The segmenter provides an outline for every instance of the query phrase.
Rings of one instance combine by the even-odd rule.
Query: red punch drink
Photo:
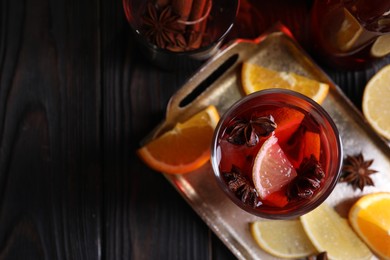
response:
[[[346,69],[357,69],[362,68],[368,64],[389,54],[390,52],[390,1],[385,0],[316,0],[312,8],[311,27],[311,34],[314,48],[317,54],[331,65]]]
[[[332,191],[338,180],[342,161],[342,152],[341,143],[337,129],[330,117],[320,105],[308,98],[298,93],[289,90],[273,89],[258,92],[245,97],[236,103],[225,113],[215,131],[212,152],[212,163],[215,174],[221,187],[234,202],[243,209],[260,217],[276,219],[286,219],[296,217],[313,209],[324,201]]]

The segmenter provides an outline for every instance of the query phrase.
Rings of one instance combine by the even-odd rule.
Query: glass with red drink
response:
[[[273,219],[289,219],[305,214],[319,205],[327,198],[335,186],[339,178],[342,161],[342,145],[337,128],[328,114],[321,106],[309,98],[294,91],[279,89],[272,89],[257,92],[243,98],[233,105],[222,117],[215,131],[213,140],[211,161],[215,175],[220,186],[233,202],[246,211],[261,217]]]
[[[311,39],[316,54],[330,65],[346,69],[356,69],[363,68],[374,61],[387,56],[390,52],[390,1],[376,0],[316,0],[313,5],[311,16]]]

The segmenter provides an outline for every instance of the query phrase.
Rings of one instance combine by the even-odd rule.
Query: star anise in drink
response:
[[[169,46],[173,46],[177,44],[177,41],[183,40],[182,32],[178,24],[178,20],[180,19],[180,16],[174,13],[171,6],[168,5],[161,9],[157,6],[151,3],[147,3],[146,13],[143,15],[142,20],[144,28],[144,34],[147,39],[153,44],[161,48],[166,48]]]
[[[268,116],[251,118],[250,120],[240,119],[234,122],[234,124],[227,129],[227,133],[229,134],[229,138],[227,140],[231,143],[237,145],[241,145],[245,144],[249,147],[254,146],[259,142],[259,138],[260,136],[264,137],[267,136],[275,130],[277,126],[275,122],[273,117],[270,115]]]
[[[373,180],[371,179],[370,175],[378,171],[368,168],[373,164],[373,160],[365,160],[361,152],[357,155],[353,156],[347,155],[347,157],[344,161],[344,164],[342,168],[343,175],[340,179],[340,182],[345,182],[351,185],[355,189],[359,188],[362,192],[365,186],[374,186]]]
[[[246,177],[244,176],[239,168],[233,165],[230,172],[224,172],[223,177],[227,184],[229,189],[243,202],[248,205],[255,208],[263,204],[259,201],[256,189],[254,187]]]
[[[321,181],[325,176],[325,174],[320,163],[318,161],[314,155],[312,155],[308,158],[304,158],[297,171],[298,174],[290,184],[287,192],[287,196],[291,199],[306,199],[311,197],[314,193],[320,186]]]

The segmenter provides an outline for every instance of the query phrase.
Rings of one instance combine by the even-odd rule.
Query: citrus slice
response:
[[[137,151],[140,158],[152,169],[166,173],[175,174],[185,173],[197,169],[208,161],[210,156],[210,148],[214,129],[218,122],[219,118],[218,112],[214,106],[209,106],[183,123],[177,123],[174,128],[148,143]]]
[[[379,192],[363,196],[355,203],[350,210],[348,217],[352,226],[357,233],[380,258],[386,259],[390,259],[390,193],[383,192]]]
[[[390,140],[390,107],[389,103],[390,99],[390,64],[380,70],[370,79],[365,88],[363,95],[362,106],[363,112],[367,120],[377,133]]]
[[[390,53],[390,35],[388,34],[386,35],[382,35],[377,38],[374,43],[371,49],[371,54],[375,57],[383,57],[388,54]]]
[[[289,161],[281,148],[278,143],[278,139],[272,134],[264,143],[257,154],[255,159],[254,164],[252,171],[252,177],[255,188],[261,198],[264,199],[269,195],[275,192],[282,190],[291,180],[297,176],[296,171],[293,166]]]
[[[304,231],[301,222],[298,220],[271,220],[269,221],[256,221],[250,224],[251,235],[259,246],[261,248],[268,253],[277,257],[284,258],[294,258],[294,259],[306,257],[315,253],[316,250]]]
[[[353,15],[347,10],[349,9],[344,8],[344,19],[342,23],[341,24],[340,28],[336,33],[335,38],[335,42],[338,48],[343,51],[346,52],[351,50],[359,45],[359,39],[363,32],[363,28]]]
[[[280,144],[286,142],[298,129],[302,122],[305,116],[303,113],[295,109],[288,107],[278,108],[273,110],[269,110],[257,112],[254,115],[259,117],[264,116],[272,115],[278,128],[275,129],[275,135],[278,139]]]
[[[300,165],[304,158],[309,158],[313,155],[318,161],[320,160],[321,142],[319,133],[317,133],[307,130],[304,128],[300,128],[294,135],[290,140],[294,140],[284,143],[286,144],[281,145],[282,149],[286,152],[287,156],[292,164],[295,168],[299,168]]]
[[[315,80],[290,72],[281,72],[273,70],[260,66],[250,63],[244,63],[242,69],[242,82],[244,93],[249,94],[261,90],[272,88],[279,88],[288,89],[299,92],[313,99],[318,103],[322,103],[328,93],[329,89],[329,85],[324,83],[319,82]]]
[[[328,255],[329,259],[370,259],[373,255],[367,246],[360,239],[348,224],[348,222],[344,219],[331,207],[325,203],[324,203],[312,211],[300,217],[304,229],[309,238],[318,252],[326,251]]]

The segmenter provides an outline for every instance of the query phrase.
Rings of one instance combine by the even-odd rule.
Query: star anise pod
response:
[[[237,145],[241,145],[245,144],[250,147],[256,145],[259,141],[259,136],[263,137],[267,136],[275,130],[277,126],[275,122],[273,117],[270,115],[268,116],[252,118],[248,121],[249,120],[241,119],[237,120],[234,124],[227,129],[229,136],[227,140],[231,143]]]
[[[318,161],[314,155],[311,155],[310,158],[304,158],[302,162],[297,170],[297,175],[294,179],[289,186],[287,193],[287,196],[291,199],[299,198],[304,199],[310,198],[314,193],[320,186],[321,181],[325,176],[325,174],[320,163]]]
[[[146,12],[142,18],[143,23],[144,27],[144,33],[146,37],[151,43],[156,45],[161,48],[165,48],[171,45],[176,45],[178,40],[180,40],[181,31],[178,22],[180,16],[174,13],[170,5],[164,7],[161,11],[152,3],[147,4]]]
[[[254,208],[255,208],[261,205],[261,202],[259,201],[256,189],[251,184],[249,180],[243,176],[241,171],[237,166],[232,166],[231,172],[223,172],[223,176],[227,184],[229,189],[243,202]]]
[[[343,174],[341,178],[340,177],[340,182],[345,182],[353,186],[354,190],[358,188],[362,191],[365,186],[374,186],[373,180],[368,176],[378,171],[369,168],[372,164],[374,160],[369,160],[365,161],[361,152],[357,155],[353,156],[348,155],[344,162],[342,170]]]
[[[317,255],[313,255],[306,258],[308,260],[328,260],[328,256],[326,251],[325,251],[323,252],[322,252]]]

